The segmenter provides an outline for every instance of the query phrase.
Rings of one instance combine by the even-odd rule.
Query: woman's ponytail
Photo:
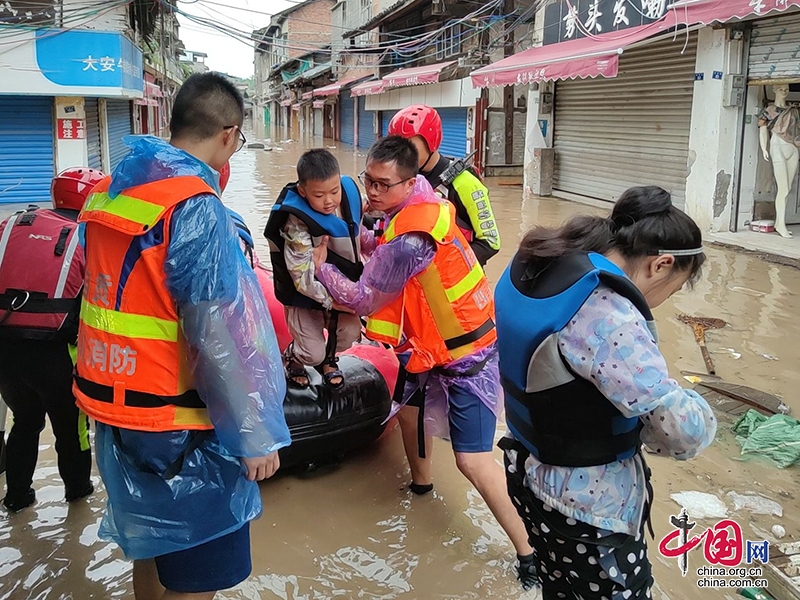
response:
[[[670,194],[658,186],[644,186],[627,189],[615,204],[610,219],[593,216],[575,216],[560,228],[535,227],[523,237],[517,256],[527,263],[545,263],[574,252],[595,252],[603,254],[615,249],[628,259],[636,259],[663,251],[694,250],[702,247],[702,236],[700,230],[691,218],[673,205]],[[675,266],[679,271],[690,270],[690,281],[694,281],[698,276],[706,255],[700,252],[689,256],[675,255]]]

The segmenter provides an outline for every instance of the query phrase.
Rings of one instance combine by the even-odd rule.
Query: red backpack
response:
[[[78,320],[85,270],[84,250],[79,243],[77,211],[46,210],[32,204],[27,210],[16,212],[0,224],[0,338],[76,341]]]

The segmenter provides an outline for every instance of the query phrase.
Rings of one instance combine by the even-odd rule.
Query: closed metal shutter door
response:
[[[109,161],[112,172],[122,159],[126,156],[130,149],[124,144],[123,139],[126,136],[131,135],[132,131],[131,120],[131,101],[107,100],[107,116],[109,148]]]
[[[354,101],[349,92],[341,93],[339,102],[340,108],[340,120],[341,124],[340,131],[340,141],[345,144],[353,145],[355,137],[354,129],[355,125],[355,114]]]
[[[442,120],[443,139],[439,152],[444,155],[455,158],[460,158],[465,157],[467,145],[467,108],[436,108]]]
[[[798,54],[800,35],[800,13],[795,13],[790,15],[786,15],[760,20],[753,23],[751,38],[749,69],[749,80],[755,80],[796,79],[800,74],[800,60]]]
[[[394,110],[390,110],[388,111],[382,111],[381,116],[381,132],[383,138],[388,136],[389,125],[391,120],[398,111]]]
[[[358,147],[364,149],[368,149],[373,145],[376,140],[376,136],[374,128],[374,112],[366,110],[365,103],[366,99],[363,97],[358,97],[358,108],[359,112],[358,129],[359,134]]]
[[[85,98],[86,129],[88,156],[88,166],[93,169],[102,170],[102,145],[100,128],[99,123],[99,104],[97,98]]]
[[[49,97],[25,96],[0,96],[0,203],[27,203],[50,204],[50,187],[54,172],[54,145],[53,100]]]
[[[554,185],[556,190],[614,202],[628,187],[640,185],[658,185],[670,192],[675,206],[684,207],[696,55],[697,33],[692,33],[687,43],[685,36],[649,44],[643,47],[626,51],[620,58],[618,78],[560,81],[556,87],[554,143],[556,154]]]

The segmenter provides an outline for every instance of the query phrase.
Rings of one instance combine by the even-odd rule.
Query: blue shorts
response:
[[[475,453],[489,452],[493,451],[497,420],[493,412],[476,396],[468,390],[456,384],[451,384],[449,388],[449,425],[451,441],[454,452]],[[410,406],[420,407],[423,397],[421,391],[417,390],[406,404]]]
[[[242,527],[233,532],[195,547],[156,557],[155,561],[160,582],[168,590],[180,593],[198,593],[222,590],[233,587],[247,578],[252,571],[249,522]]]

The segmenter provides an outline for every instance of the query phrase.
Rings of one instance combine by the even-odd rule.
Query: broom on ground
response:
[[[709,329],[717,329],[725,327],[727,324],[724,320],[717,318],[698,317],[682,314],[678,316],[678,320],[690,326],[694,333],[695,339],[700,348],[708,373],[714,376],[715,372],[715,367],[705,343],[705,332]]]

